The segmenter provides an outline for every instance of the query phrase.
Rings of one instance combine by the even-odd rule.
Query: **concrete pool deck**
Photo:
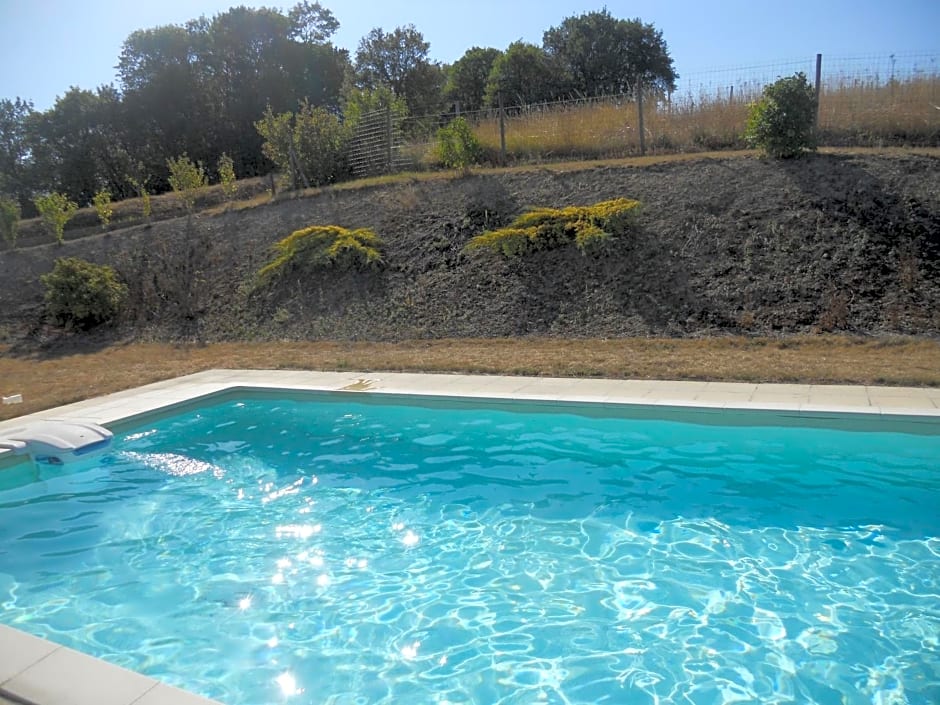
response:
[[[940,388],[914,388],[836,385],[802,385],[490,376],[434,374],[233,370],[209,370],[0,422],[0,434],[35,421],[50,419],[91,421],[106,426],[134,420],[206,397],[244,388],[402,395],[562,403],[602,403],[641,408],[677,408],[696,415],[735,411],[775,412],[790,418],[837,418],[845,415],[915,424],[932,433],[940,433]],[[211,701],[18,630],[0,624],[0,705],[12,703],[32,705],[211,705]],[[0,470],[12,460],[10,453],[0,453]]]

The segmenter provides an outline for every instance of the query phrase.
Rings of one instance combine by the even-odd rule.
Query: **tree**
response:
[[[803,73],[799,72],[793,76],[780,79],[764,88],[762,99],[750,106],[745,136],[750,145],[761,148],[767,155],[779,158],[790,158],[799,156],[805,149],[816,150],[815,127],[816,94]]]
[[[69,200],[65,195],[54,192],[36,198],[34,202],[46,229],[48,233],[54,237],[57,243],[62,244],[64,239],[64,227],[78,209],[77,204]]]
[[[230,204],[234,199],[238,189],[233,161],[229,155],[223,154],[219,159],[217,163],[217,169],[221,186],[225,198]]]
[[[616,19],[606,9],[566,18],[559,26],[550,28],[543,34],[543,48],[555,60],[570,82],[573,89],[585,95],[617,94],[633,90],[639,82],[645,87],[665,92],[674,90],[677,76],[665,41],[652,24],[645,24],[639,18],[631,20]]]
[[[499,49],[472,47],[447,70],[447,79],[444,90],[445,97],[450,101],[459,102],[461,111],[476,111],[483,108],[487,81],[495,61],[502,53]]]
[[[34,178],[39,186],[60,191],[82,206],[88,205],[102,185],[114,194],[123,195],[131,193],[125,177],[130,160],[123,142],[123,123],[120,97],[112,87],[106,86],[94,92],[73,87],[56,101],[55,105],[46,112],[35,114],[30,122],[29,144]]]
[[[485,101],[488,106],[496,106],[500,92],[506,105],[523,105],[548,101],[556,99],[560,93],[558,74],[546,53],[534,45],[519,41],[510,45],[505,52],[495,59],[486,86]]]
[[[256,122],[256,129],[264,140],[263,149],[266,156],[270,159],[285,173],[290,174],[293,189],[299,188],[302,182],[305,186],[317,186],[335,181],[345,169],[344,156],[349,131],[336,116],[323,108],[303,103],[297,113],[290,112],[274,114],[270,107],[266,110],[263,118]]]
[[[340,26],[331,11],[321,6],[319,2],[310,3],[304,0],[293,7],[288,14],[291,31],[291,37],[301,42],[309,44],[324,43],[337,31]]]
[[[379,28],[374,29],[360,41],[355,60],[355,72],[357,88],[373,89],[383,86],[388,87],[397,96],[405,100],[412,115],[424,115],[436,109],[440,102],[440,93],[443,82],[442,68],[428,59],[429,44],[412,24],[387,33]]]
[[[0,99],[0,195],[6,194],[19,200],[21,204],[29,199],[31,190],[27,178],[29,163],[28,127],[34,111],[31,102],[17,98],[14,100]]]
[[[111,194],[107,190],[103,189],[93,196],[93,204],[102,226],[105,231],[110,223],[114,210],[111,199]]]
[[[181,26],[170,25],[135,31],[124,42],[117,67],[123,93],[126,128],[131,152],[154,177],[153,186],[157,192],[168,188],[166,159],[184,153],[205,161],[218,153],[210,140],[218,132],[220,100],[199,57],[205,54],[207,24],[206,20]]]
[[[193,212],[198,191],[207,185],[207,180],[204,168],[201,162],[194,163],[188,155],[184,154],[177,158],[167,160],[167,165],[170,173],[169,178],[170,185],[174,192],[178,194],[190,215]]]
[[[271,8],[234,7],[209,19],[204,17],[181,26],[171,25],[133,33],[124,44],[118,69],[124,91],[131,131],[136,138],[134,152],[154,176],[156,189],[166,186],[166,157],[183,153],[209,164],[222,152],[231,155],[237,176],[244,177],[267,172],[273,165],[261,156],[261,139],[253,126],[269,104],[276,113],[295,110],[300,100],[336,109],[349,64],[349,53],[326,42],[339,25],[331,13],[317,3],[301,2],[286,14]]]

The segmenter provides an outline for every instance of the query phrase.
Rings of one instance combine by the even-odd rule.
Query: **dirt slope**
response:
[[[940,157],[911,154],[873,155],[821,154],[790,163],[739,157],[564,171],[549,168],[336,191],[236,212],[198,216],[189,228],[185,218],[65,242],[0,253],[0,340],[36,339],[51,334],[39,323],[42,297],[38,275],[49,270],[56,256],[77,256],[114,265],[131,287],[131,305],[124,321],[107,336],[167,339],[386,339],[544,335],[568,337],[691,336],[724,332],[777,333],[838,330],[872,333],[940,334]],[[598,256],[583,256],[574,250],[544,252],[512,262],[486,252],[463,253],[467,241],[485,228],[505,223],[528,206],[578,205],[623,196],[643,202],[635,231]],[[270,245],[294,230],[312,223],[374,228],[384,240],[386,267],[379,272],[299,273],[275,290],[251,291],[252,276],[270,255]]]

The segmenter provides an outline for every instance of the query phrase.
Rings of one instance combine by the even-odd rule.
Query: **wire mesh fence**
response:
[[[765,86],[780,78],[803,72],[811,83],[815,82],[816,56],[805,59],[707,70],[682,76],[671,94],[643,92],[642,125],[636,93],[526,105],[459,113],[470,122],[490,164],[630,156],[644,152],[657,153],[742,148],[749,104],[760,97]],[[898,54],[889,56],[821,57],[818,132],[820,144],[875,146],[890,144],[940,145],[940,54]],[[455,113],[388,120],[387,112],[368,115],[370,125],[354,143],[356,176],[433,167],[437,129],[455,117]]]

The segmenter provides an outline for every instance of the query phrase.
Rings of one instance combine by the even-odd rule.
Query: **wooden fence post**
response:
[[[505,123],[504,114],[504,109],[502,93],[498,91],[498,112],[499,120],[500,142],[500,155],[501,165],[505,165],[506,161]]]
[[[641,80],[638,78],[636,91],[638,112],[639,136],[640,152],[642,157],[646,153],[644,124],[643,103],[643,88]]]

